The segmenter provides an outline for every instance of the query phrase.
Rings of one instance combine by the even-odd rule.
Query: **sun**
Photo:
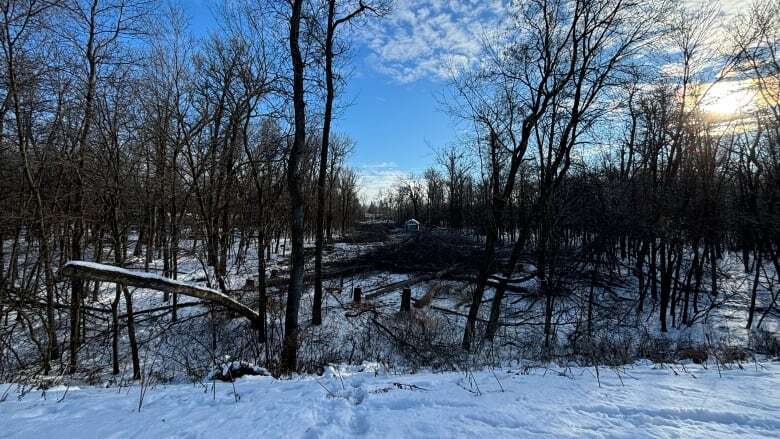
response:
[[[756,107],[756,92],[747,81],[733,80],[725,80],[702,87],[702,95],[699,101],[699,105],[702,112],[709,115],[717,117],[731,117],[750,112]]]

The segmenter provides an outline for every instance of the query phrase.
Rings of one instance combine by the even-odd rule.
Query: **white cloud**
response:
[[[722,14],[728,16],[732,16],[745,11],[749,9],[751,4],[751,0],[720,0],[720,7]],[[694,3],[695,3],[695,0],[688,0]]]
[[[438,80],[447,79],[465,67],[472,66],[479,61],[482,53],[482,42],[484,37],[497,31],[507,14],[509,0],[395,0],[393,12],[387,17],[372,22],[362,35],[370,52],[367,63],[379,71],[401,82],[410,82],[423,78]],[[749,7],[750,0],[721,0],[719,3],[723,22]],[[689,6],[710,4],[713,0],[682,0]]]
[[[371,53],[367,62],[378,70],[402,82],[410,82],[421,78],[436,79],[445,79],[461,69],[478,61],[482,48],[482,38],[496,29],[506,9],[505,0],[397,0],[390,16],[376,22],[363,34]]]
[[[403,170],[393,162],[381,162],[379,163],[371,163],[362,165],[357,167],[358,174],[360,178],[360,197],[363,202],[369,202],[376,199],[379,195],[381,191],[387,191],[397,184],[401,179],[408,175],[408,171]]]

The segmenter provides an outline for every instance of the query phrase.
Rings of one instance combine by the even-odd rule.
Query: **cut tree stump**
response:
[[[411,313],[411,288],[403,288],[402,292],[401,301],[401,306],[400,311],[403,313]]]

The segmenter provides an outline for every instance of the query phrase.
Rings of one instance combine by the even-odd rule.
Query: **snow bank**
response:
[[[593,368],[576,368],[565,371],[536,369],[530,371],[506,370],[491,372],[400,375],[383,374],[377,367],[331,369],[323,376],[280,381],[269,377],[252,377],[239,380],[233,384],[217,383],[213,395],[211,382],[208,387],[185,385],[161,386],[148,390],[141,412],[137,412],[139,389],[72,389],[59,404],[65,389],[50,390],[45,401],[35,392],[18,401],[11,392],[7,401],[0,404],[0,437],[190,437],[283,437],[306,438],[329,437],[605,437],[648,438],[669,437],[756,438],[777,437],[780,432],[780,362],[721,372],[696,366],[655,368],[647,363],[623,370],[620,376],[608,369],[601,369],[598,381]]]

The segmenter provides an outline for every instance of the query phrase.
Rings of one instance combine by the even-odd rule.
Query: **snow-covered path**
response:
[[[722,378],[714,367],[705,370],[698,366],[666,368],[638,365],[625,369],[619,378],[614,371],[600,368],[601,388],[592,369],[574,368],[563,377],[558,370],[535,369],[525,374],[504,370],[494,372],[399,375],[374,373],[368,365],[364,371],[330,371],[325,376],[280,381],[265,377],[241,378],[235,385],[241,399],[236,403],[231,383],[217,383],[215,397],[210,389],[188,385],[159,386],[148,391],[141,412],[137,412],[139,389],[70,389],[63,402],[57,403],[64,389],[48,392],[46,401],[33,391],[18,402],[12,391],[6,402],[0,403],[0,437],[49,438],[275,437],[309,438],[330,437],[578,437],[630,438],[687,437],[717,438],[780,437],[780,362],[722,372]]]

